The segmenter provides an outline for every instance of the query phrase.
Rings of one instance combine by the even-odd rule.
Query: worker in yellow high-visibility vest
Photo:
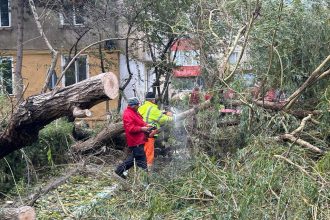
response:
[[[168,122],[173,121],[173,114],[169,112],[164,112],[159,109],[156,103],[156,101],[155,94],[152,92],[148,92],[145,98],[145,102],[138,108],[138,112],[142,115],[144,121],[147,123],[152,125],[158,129],[160,128],[160,126]],[[154,147],[155,139],[157,136],[157,129],[156,132],[151,132],[151,135],[149,135],[148,139],[145,144],[144,147],[147,159],[148,170],[151,170],[154,160]]]

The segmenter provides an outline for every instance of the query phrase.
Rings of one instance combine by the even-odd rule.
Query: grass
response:
[[[301,156],[306,153],[299,149],[293,150],[286,160],[274,155],[285,155],[287,151],[286,147],[257,138],[256,138],[245,148],[240,150],[234,155],[221,161],[212,161],[209,156],[201,152],[198,156],[187,163],[183,163],[181,169],[173,169],[173,167],[165,167],[160,174],[155,175],[148,189],[136,187],[127,192],[122,191],[117,196],[116,200],[111,200],[101,209],[97,209],[90,215],[114,219],[330,219],[330,213],[329,204],[330,200],[329,177],[329,170],[320,174],[316,171],[314,162],[307,157]],[[294,165],[290,164],[287,160],[291,161]],[[174,170],[178,171],[173,175]]]

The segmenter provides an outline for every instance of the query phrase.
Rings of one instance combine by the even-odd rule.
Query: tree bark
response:
[[[101,74],[78,83],[58,90],[55,94],[52,92],[31,96],[17,107],[12,115],[8,125],[4,132],[0,133],[0,159],[12,152],[31,144],[37,140],[39,131],[46,125],[54,120],[64,116],[73,117],[74,108],[88,109],[99,103],[107,100],[116,98],[118,94],[118,89],[119,87],[117,78],[113,73],[109,72]]]
[[[322,154],[324,154],[324,151],[317,147],[309,143],[308,142],[296,137],[291,134],[284,134],[280,136],[279,135],[279,139],[284,140],[288,140],[299,145],[304,147],[310,150],[315,153]]]
[[[124,131],[123,124],[122,122],[118,122],[120,123],[111,124],[106,127],[99,133],[93,138],[91,138],[83,142],[79,142],[72,146],[72,150],[76,152],[82,153],[86,153],[92,151],[94,151],[105,145],[107,145],[110,141],[111,143],[112,138],[120,134]]]
[[[24,207],[16,208],[8,208],[0,209],[0,219],[5,220],[35,220],[36,218],[35,209],[29,206],[22,206]]]
[[[15,95],[17,102],[20,102],[23,95],[23,84],[22,71],[23,49],[23,27],[24,21],[23,23],[24,15],[24,0],[18,0],[17,3],[17,48],[16,65],[13,82],[14,95]]]
[[[72,146],[73,151],[80,153],[86,153],[97,150],[101,147],[111,142],[114,137],[120,134],[124,131],[123,124],[122,122],[118,122],[120,123],[111,124],[103,129],[96,137],[92,138],[89,139],[83,142],[78,143]],[[175,117],[175,120],[181,120],[189,116],[196,114],[198,111],[209,107],[211,104],[210,100],[208,100],[193,108],[179,114]]]
[[[307,117],[303,118],[303,119],[300,124],[300,126],[290,133],[283,134],[276,138],[278,140],[288,140],[299,145],[304,147],[316,153],[323,154],[324,154],[324,151],[320,149],[320,148],[313,145],[308,142],[303,140],[299,138],[299,135],[302,131],[306,125],[306,124],[308,120],[312,120],[312,114],[309,114]],[[298,136],[293,136],[297,134],[298,134]]]

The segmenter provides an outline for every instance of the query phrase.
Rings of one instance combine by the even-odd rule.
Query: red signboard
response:
[[[188,77],[199,76],[201,73],[201,67],[199,66],[180,66],[182,67],[178,67],[174,69],[173,68],[173,73],[175,77]]]
[[[198,60],[196,60],[197,55],[198,51],[196,46],[195,45],[193,40],[189,38],[184,38],[176,41],[171,48],[172,54],[172,56],[175,56],[175,61],[178,66],[177,67],[173,69],[173,75],[176,77],[195,77],[200,75],[201,73],[201,68]]]

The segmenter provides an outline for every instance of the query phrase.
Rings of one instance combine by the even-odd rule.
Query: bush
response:
[[[73,141],[71,136],[73,127],[73,125],[62,118],[51,123],[39,132],[39,140],[30,146],[28,146],[19,151],[15,151],[0,161],[0,186],[1,192],[5,193],[14,186],[14,177],[17,181],[29,179],[32,177],[26,175],[30,173],[31,168],[35,168],[45,166],[68,162],[70,158],[68,154],[69,148]],[[13,177],[11,170],[15,176]]]
[[[58,163],[62,163],[67,162],[69,158],[68,153],[69,148],[73,142],[72,136],[71,136],[73,129],[73,123],[69,123],[64,119],[60,119],[51,123],[41,130],[39,134],[39,138],[37,142],[26,148],[27,154],[30,159],[35,166],[43,166],[49,164]]]
[[[8,115],[9,117],[10,112],[11,108],[10,110],[11,104],[10,106],[10,101],[6,96],[0,95],[0,132],[4,130],[7,125]]]

